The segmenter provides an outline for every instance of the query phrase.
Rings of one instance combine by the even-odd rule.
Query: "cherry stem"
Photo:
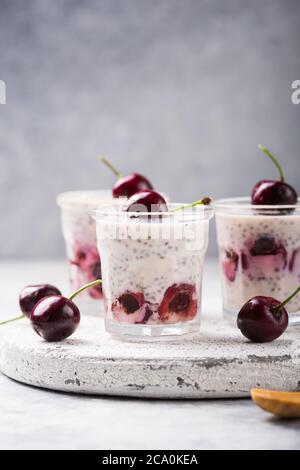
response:
[[[123,174],[120,172],[110,163],[106,157],[102,156],[103,157],[99,157],[100,161],[106,165],[115,175],[118,179],[119,179],[123,178]]]
[[[6,324],[19,320],[26,317],[24,316],[26,315],[19,315],[19,316],[11,318],[12,319],[5,320],[0,322],[0,325]]]
[[[285,306],[288,303],[300,292],[300,286],[298,286],[296,290],[282,302],[278,305],[274,307],[273,306],[273,310],[278,310]]]
[[[69,300],[71,300],[71,301],[79,294],[83,291],[89,288],[91,288],[98,285],[102,284],[102,280],[100,279],[94,281],[84,285],[74,292],[69,296]]]
[[[184,205],[171,209],[171,211],[169,212],[174,212],[188,208],[194,207],[200,205],[208,205],[211,203],[212,199],[210,197],[206,197],[204,198],[196,201],[190,204]]]
[[[260,144],[259,143],[258,148],[261,150],[270,158],[275,165],[279,172],[281,182],[284,182],[285,180],[285,175],[283,169],[278,160],[266,147]]]

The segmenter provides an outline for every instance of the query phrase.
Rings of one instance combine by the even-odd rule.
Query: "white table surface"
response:
[[[300,420],[289,421],[276,419],[257,408],[249,399],[198,401],[169,401],[97,397],[64,394],[34,388],[17,383],[0,374],[0,449],[172,449],[300,449]],[[45,261],[17,262],[1,262],[0,269],[0,318],[6,318],[18,313],[18,292],[27,283],[46,282],[54,283],[68,292],[66,267],[62,261]],[[209,261],[206,266],[203,290],[203,306],[204,316],[206,305],[221,309],[220,288],[217,276],[217,265],[215,261]]]

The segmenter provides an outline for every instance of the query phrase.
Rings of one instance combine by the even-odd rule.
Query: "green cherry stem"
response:
[[[176,212],[187,208],[191,208],[200,205],[208,205],[211,203],[212,199],[210,197],[206,197],[204,198],[196,201],[190,204],[184,205],[171,209],[170,213],[171,212]]]
[[[281,182],[284,182],[285,180],[285,175],[283,169],[278,160],[266,147],[260,144],[259,143],[258,148],[266,154],[272,161],[278,170],[279,172]]]
[[[18,316],[17,316],[7,320],[1,321],[0,324],[1,325],[7,324],[21,319],[26,317],[24,316],[26,315],[20,315]]]
[[[83,291],[89,288],[102,284],[102,280],[98,279],[99,280],[96,280],[87,284],[86,284],[78,289],[69,296],[69,300],[71,300],[71,301],[79,294]]]
[[[123,177],[124,175],[115,168],[108,160],[105,156],[101,156],[99,157],[98,157],[100,161],[106,165],[115,175],[117,178],[118,179],[124,178]]]
[[[285,306],[288,303],[300,292],[300,286],[298,286],[296,290],[282,302],[278,305],[274,307],[273,306],[273,310],[278,310]]]

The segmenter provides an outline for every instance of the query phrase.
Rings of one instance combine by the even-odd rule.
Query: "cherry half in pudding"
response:
[[[281,271],[285,269],[287,265],[288,254],[286,249],[281,242],[276,240],[273,236],[267,235],[261,235],[255,239],[254,243],[249,242],[250,248],[249,250],[248,263],[250,267],[252,266],[260,269],[267,272],[277,272]]]
[[[155,325],[156,322],[168,324],[191,320],[196,316],[197,310],[196,289],[194,285],[188,284],[172,284],[166,291],[160,304],[154,304],[146,300],[144,294],[141,292],[126,291],[113,301],[111,308],[112,312],[116,320],[121,323],[138,324],[145,324],[151,319]]]
[[[241,266],[242,271],[252,270],[252,275],[260,274],[259,276],[265,275],[267,276],[284,270],[288,264],[288,254],[283,244],[272,236],[263,234],[254,240],[249,240],[240,252],[238,252],[231,248],[225,249],[222,261],[222,269],[229,282],[234,282],[236,278],[239,266]],[[293,261],[291,260],[289,264],[291,270],[292,269]],[[296,254],[294,258],[296,263]]]
[[[174,323],[191,320],[197,315],[197,302],[196,289],[194,285],[184,283],[182,284],[173,284],[167,289],[158,310],[160,320],[164,323]]]
[[[74,243],[73,254],[74,252],[73,258],[69,260],[69,263],[77,267],[77,271],[75,274],[76,279],[74,283],[75,287],[78,287],[84,283],[88,283],[94,280],[101,278],[101,266],[99,254],[96,246],[89,244],[82,244],[79,242]],[[101,299],[103,295],[102,294],[102,285],[97,285],[87,291],[89,296],[96,299]]]
[[[261,150],[272,160],[279,172],[280,178],[279,180],[262,180],[255,184],[253,188],[251,198],[252,204],[257,205],[293,205],[297,204],[298,195],[295,189],[285,181],[285,176],[282,167],[279,163],[278,159],[265,147],[262,145],[258,145],[259,149]]]
[[[133,173],[125,176],[116,169],[105,157],[101,157],[101,161],[114,173],[117,178],[112,190],[112,194],[114,198],[123,197],[129,198],[134,194],[139,191],[148,190],[152,190],[153,186],[147,178],[142,175],[138,173]]]
[[[146,323],[152,314],[153,307],[150,303],[145,301],[144,293],[140,292],[126,291],[113,301],[111,308],[113,314],[117,321],[121,323],[138,324],[142,324]]]
[[[235,280],[238,268],[239,260],[239,255],[231,248],[224,250],[224,254],[222,262],[221,261],[223,271],[227,279],[231,282]]]

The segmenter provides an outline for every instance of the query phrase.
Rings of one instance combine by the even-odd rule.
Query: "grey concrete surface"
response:
[[[135,170],[145,173],[157,188],[169,193],[172,199],[190,201],[208,194],[215,196],[247,195],[258,178],[276,175],[270,163],[255,147],[260,142],[271,147],[283,160],[289,180],[300,190],[299,139],[300,106],[291,103],[291,82],[300,78],[300,2],[296,0],[154,0],[0,0],[0,78],[7,84],[7,105],[0,105],[0,210],[3,215],[0,234],[0,257],[60,256],[63,252],[63,242],[60,233],[59,216],[54,201],[57,193],[63,190],[110,187],[114,178],[96,161],[96,154],[105,153],[126,173]],[[210,251],[215,252],[215,244],[211,244]]]

